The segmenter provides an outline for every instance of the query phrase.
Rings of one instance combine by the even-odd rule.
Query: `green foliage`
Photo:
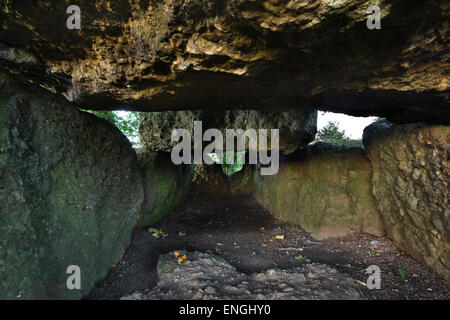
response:
[[[158,229],[154,228],[149,228],[148,231],[154,238],[158,239],[166,237],[168,234]]]
[[[222,161],[219,161],[219,159],[218,155],[214,153],[210,154],[208,154],[215,162],[223,164],[222,165],[222,169],[224,173],[228,176],[230,176],[233,174],[242,170],[244,161],[245,151],[239,152],[227,151],[229,152],[223,152],[222,157]],[[231,165],[231,162],[235,162],[233,163]]]
[[[243,152],[224,152],[223,156],[224,158],[224,162],[222,165],[222,169],[225,174],[229,176],[233,174],[242,170],[243,166],[245,151]],[[233,164],[226,164],[232,159],[234,159]]]
[[[336,122],[332,122],[330,121],[325,127],[318,131],[316,137],[316,141],[318,141],[349,146],[363,147],[361,140],[354,140],[347,137],[345,130],[340,130]]]
[[[138,116],[138,112],[128,112],[126,116],[122,116],[119,112],[111,111],[99,111],[81,110],[84,111],[89,112],[95,115],[100,118],[102,118],[108,121],[114,125],[121,130],[124,135],[126,135],[134,147],[140,146],[139,140],[138,127],[139,123]]]
[[[309,263],[311,263],[311,260],[310,259],[305,257],[301,255],[299,255],[294,258],[298,261]]]
[[[299,255],[295,257],[296,260],[301,261],[305,258],[301,255]]]
[[[38,85],[40,86],[40,87],[44,89],[53,93],[57,93],[56,89],[45,84],[42,83]],[[32,84],[34,84],[34,81],[30,79],[28,79],[28,82]]]
[[[401,277],[404,278],[406,274],[406,270],[399,268],[398,267],[398,272]]]

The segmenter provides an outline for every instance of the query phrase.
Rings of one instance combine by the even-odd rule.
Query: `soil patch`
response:
[[[159,280],[157,269],[159,255],[177,250],[196,251],[215,255],[225,260],[238,271],[244,274],[262,273],[270,269],[285,270],[301,267],[311,264],[322,264],[327,265],[363,283],[367,280],[366,268],[371,265],[378,265],[381,270],[381,290],[370,290],[358,282],[363,295],[369,299],[450,299],[450,281],[446,281],[406,254],[397,249],[390,240],[357,233],[346,237],[318,241],[298,226],[287,223],[273,217],[251,197],[229,198],[194,197],[160,221],[154,228],[163,232],[157,237],[146,230],[135,229],[131,245],[118,265],[112,267],[107,277],[93,289],[86,299],[118,299],[136,292],[147,292],[156,286]]]

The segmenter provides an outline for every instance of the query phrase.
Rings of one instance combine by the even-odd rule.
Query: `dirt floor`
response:
[[[106,278],[93,289],[86,299],[117,299],[134,292],[153,288],[158,283],[157,264],[159,255],[176,250],[196,251],[214,254],[226,260],[238,270],[246,274],[260,272],[270,269],[287,269],[310,263],[320,263],[329,265],[357,280],[361,281],[361,292],[369,299],[450,299],[450,281],[445,281],[424,266],[396,248],[390,240],[356,233],[347,237],[318,241],[301,228],[274,218],[250,197],[218,199],[201,197],[191,199],[160,221],[154,228],[165,233],[157,237],[145,230],[134,230],[132,243],[120,263],[112,268]],[[378,265],[381,270],[381,289],[368,290],[364,285],[368,276],[364,270],[371,265]]]

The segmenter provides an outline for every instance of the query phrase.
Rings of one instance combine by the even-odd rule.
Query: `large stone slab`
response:
[[[68,2],[57,0],[37,1],[31,4],[28,0],[3,1],[0,7],[0,42],[8,47],[0,50],[0,58],[10,62],[31,65],[29,75],[53,85],[81,107],[96,108],[100,110],[125,108],[141,111],[212,109],[252,109],[271,110],[306,109],[314,106],[355,115],[378,115],[405,122],[421,119],[449,118],[449,40],[448,25],[450,9],[447,3],[441,0],[416,1],[406,0],[295,0],[291,1],[279,0],[262,1],[248,0],[167,0],[153,1],[131,0],[76,0],[81,12],[81,30],[66,27]],[[367,9],[377,3],[380,9],[381,29],[369,30],[366,22],[373,12]],[[26,52],[20,59],[13,53]]]
[[[142,150],[138,150],[138,157],[143,173],[143,177],[145,196],[141,211],[138,217],[137,226],[144,227],[150,226],[181,204],[187,197],[190,193],[193,173],[193,165],[174,165],[171,160],[170,153],[158,152],[149,152]]]
[[[168,299],[185,300],[353,300],[366,299],[362,293],[357,282],[346,274],[338,271],[330,266],[316,263],[290,269],[270,269],[262,273],[245,274],[238,270],[227,261],[213,254],[179,251],[187,256],[189,263],[179,264],[172,253],[161,255],[158,260],[157,268],[159,275],[159,282],[151,291],[147,292],[138,291],[121,298],[121,300],[164,300]],[[250,305],[248,311],[240,311],[250,314]]]
[[[297,224],[319,239],[344,236],[352,232],[363,232],[379,236],[384,235],[384,228],[373,196],[371,192],[371,167],[362,149],[321,143],[306,147],[301,153],[281,162],[279,172],[272,176],[261,176],[258,171],[255,172],[254,187],[254,197],[275,216],[291,223]]]
[[[450,208],[449,204],[450,176],[450,126],[436,125],[413,124],[392,126],[385,122],[378,122],[366,128],[364,132],[364,143],[366,153],[371,162],[373,169],[373,191],[389,237],[393,240],[396,245],[435,271],[446,279],[450,279]]]
[[[251,195],[253,191],[253,185],[254,165],[244,165],[242,170],[230,176],[225,175],[220,165],[208,165],[204,164],[202,165],[195,165],[194,170],[194,174],[192,184],[192,193],[195,195],[207,195],[217,197],[242,196]]]
[[[116,128],[106,121],[76,109],[63,98],[25,81],[17,83],[0,69],[0,299],[78,299],[87,294],[96,282],[104,278],[111,266],[119,261],[129,244],[132,230],[136,223],[136,216],[143,199],[143,189],[142,178],[136,155],[126,137]],[[67,290],[66,281],[69,276],[66,272],[69,265],[78,265],[81,270],[81,290]]]
[[[221,130],[223,138],[223,148],[226,149],[226,129],[241,129],[243,130],[252,129],[256,130],[259,138],[258,129],[264,129],[268,130],[267,141],[267,149],[271,149],[272,146],[270,129],[279,129],[279,150],[286,154],[290,153],[305,146],[314,139],[316,133],[317,123],[317,111],[306,111],[292,110],[283,112],[275,111],[247,110],[197,110],[195,111],[177,111],[142,113],[140,115],[140,121],[139,132],[142,145],[146,150],[170,152],[177,142],[171,142],[171,134],[174,129],[187,129],[191,134],[193,146],[194,128],[194,121],[202,121],[202,133],[206,130],[212,128]],[[203,142],[204,147],[211,142]],[[248,142],[246,142],[246,149],[249,150]]]

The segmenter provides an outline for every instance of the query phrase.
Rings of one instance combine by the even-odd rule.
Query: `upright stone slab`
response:
[[[35,84],[13,80],[0,69],[0,299],[79,299],[89,292],[96,282],[104,278],[109,268],[121,258],[129,244],[132,229],[135,225],[137,212],[143,200],[142,178],[135,153],[125,136],[116,128],[106,121],[76,109],[62,97],[51,93]],[[66,281],[69,276],[66,272],[69,265],[78,265],[81,270],[81,290],[67,290]]]
[[[261,176],[259,172],[255,171],[254,190],[254,197],[275,216],[291,223],[299,225],[318,239],[344,236],[352,232],[363,232],[379,236],[384,235],[384,228],[371,191],[371,171],[370,162],[365,158],[363,149],[322,143],[308,146],[303,151],[282,162],[278,173],[271,176]]]
[[[192,186],[192,193],[195,195],[206,195],[216,197],[243,196],[248,196],[252,194],[253,190],[253,183],[254,165],[244,164],[242,171],[237,172],[230,176],[225,175],[220,165],[214,164],[212,165],[202,164],[200,165],[195,165]]]
[[[413,124],[392,126],[385,122],[376,122],[364,130],[364,142],[366,153],[371,162],[373,169],[373,192],[377,200],[378,207],[382,215],[388,235],[396,245],[432,269],[446,279],[450,279],[450,208],[449,204],[450,172],[449,158],[450,154],[450,126],[436,125]]]
[[[170,153],[160,152],[147,152],[143,150],[138,150],[138,159],[143,171],[145,198],[140,215],[139,213],[137,226],[142,227],[149,227],[185,201],[190,192],[193,173],[193,165],[176,165],[172,163]]]

